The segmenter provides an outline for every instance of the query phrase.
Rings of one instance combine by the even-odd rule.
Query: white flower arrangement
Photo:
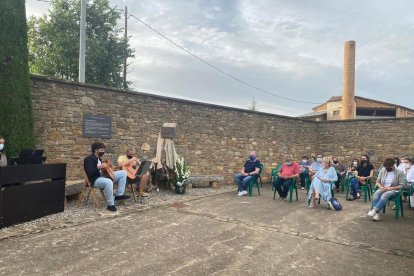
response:
[[[183,157],[178,157],[174,168],[174,185],[182,186],[189,177],[191,173],[190,174],[190,170],[187,167]]]

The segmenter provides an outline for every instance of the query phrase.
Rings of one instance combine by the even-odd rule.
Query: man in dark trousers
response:
[[[107,164],[102,162],[101,158],[105,152],[105,145],[100,142],[94,142],[91,146],[92,154],[88,156],[84,159],[84,168],[89,180],[95,188],[100,188],[104,189],[107,201],[107,209],[111,211],[115,211],[117,210],[114,203],[114,200],[122,200],[127,199],[130,197],[124,194],[125,186],[127,177],[127,173],[123,170],[115,171],[114,174],[114,181],[102,175],[101,170],[107,168]],[[113,192],[113,184],[118,182],[118,188],[114,199]]]
[[[248,194],[247,189],[253,175],[259,174],[260,170],[260,161],[256,159],[256,153],[255,151],[251,151],[249,156],[249,160],[245,162],[245,163],[240,173],[234,175],[234,178],[238,187],[238,196],[243,196]]]

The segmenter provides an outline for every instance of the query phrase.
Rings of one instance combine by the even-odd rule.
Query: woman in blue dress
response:
[[[323,165],[322,169],[318,170],[315,176],[312,181],[309,191],[308,196],[308,204],[309,208],[314,208],[316,205],[316,201],[319,200],[319,196],[321,196],[323,200],[327,202],[327,207],[333,210],[334,209],[330,201],[332,197],[331,189],[332,187],[332,183],[338,180],[338,178],[335,170],[332,166],[332,159],[329,157],[323,157]]]

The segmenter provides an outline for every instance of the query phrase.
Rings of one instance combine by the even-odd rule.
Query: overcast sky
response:
[[[342,83],[343,49],[345,41],[356,40],[356,95],[405,106],[414,109],[414,0],[250,0],[163,0],[109,0],[112,6],[122,8],[127,5],[129,12],[202,59],[231,75],[259,88],[285,97],[313,103],[321,103],[336,95],[341,95]],[[293,102],[269,95],[237,82],[200,62],[152,31],[131,16],[128,22],[128,33],[131,37],[130,42],[136,52],[128,76],[134,90],[248,109],[254,97],[259,111],[294,116],[310,112],[315,105]],[[49,3],[32,0],[26,0],[27,16],[48,13]]]

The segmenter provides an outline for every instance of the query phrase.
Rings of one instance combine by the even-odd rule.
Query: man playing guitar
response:
[[[127,171],[128,181],[134,181],[135,179],[139,180],[139,185],[137,182],[137,189],[139,192],[139,196],[147,198],[148,194],[143,192],[148,182],[149,174],[148,168],[150,164],[145,164],[151,161],[144,161],[140,162],[140,160],[136,157],[136,153],[135,148],[131,147],[127,149],[126,155],[119,156],[118,161],[118,166],[122,167],[123,170]]]
[[[125,185],[126,185],[127,173],[122,170],[114,172],[114,178],[113,180],[105,176],[104,171],[108,170],[109,168],[107,163],[102,162],[101,158],[105,152],[105,145],[100,142],[94,142],[91,146],[92,154],[88,156],[84,159],[84,168],[87,175],[93,187],[98,188],[103,188],[107,199],[107,209],[111,211],[115,211],[117,210],[114,203],[114,200],[121,200],[128,199],[130,196],[124,195]],[[113,184],[118,182],[118,188],[114,199],[113,192]]]

